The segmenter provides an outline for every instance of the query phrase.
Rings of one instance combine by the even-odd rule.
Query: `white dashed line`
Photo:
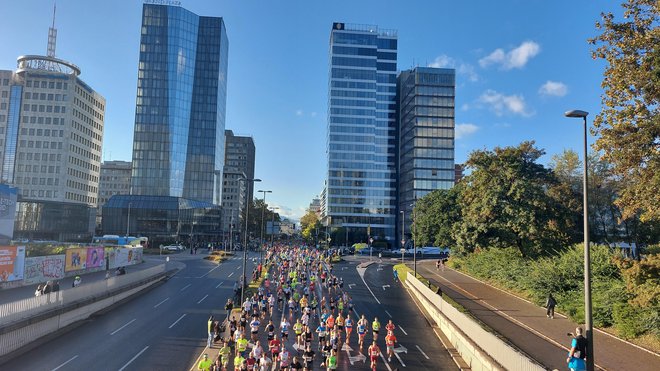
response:
[[[228,277],[228,278],[232,276],[234,273],[235,272],[233,272],[229,274]]]
[[[169,297],[167,298],[155,305],[154,306],[153,308],[156,308],[168,300],[169,300]]]
[[[137,320],[135,319],[134,319],[130,321],[116,330],[111,333],[110,334],[110,335],[114,335],[115,334],[123,329],[128,326],[135,321]]]
[[[209,296],[208,294],[206,295],[201,299],[196,303],[199,304]]]
[[[64,366],[74,360],[79,356],[77,355],[75,355],[75,356],[71,358],[65,362],[53,369],[52,371],[56,371]]]
[[[148,346],[147,346],[144,348],[130,360],[120,369],[119,370],[119,371],[123,371],[127,367],[136,359],[150,347]]]
[[[424,351],[417,345],[415,345],[417,349],[421,352],[424,357],[428,360],[430,359]]]
[[[399,329],[407,336],[408,335],[406,331],[400,326],[399,325]]]
[[[222,282],[221,282],[215,287],[216,289],[220,287],[224,282],[223,280]]]
[[[189,284],[185,286],[179,291],[183,291],[192,285],[190,284]]]
[[[386,310],[385,309],[386,314],[391,318],[393,318],[391,314]]]
[[[183,314],[183,315],[179,317],[176,321],[169,326],[170,329],[176,325],[180,320],[184,318],[187,314]]]

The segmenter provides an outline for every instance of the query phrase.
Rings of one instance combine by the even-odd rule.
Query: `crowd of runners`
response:
[[[218,325],[216,321],[209,320],[209,347],[220,347],[217,359],[211,360],[205,355],[197,366],[201,370],[249,370],[312,370],[317,369],[336,370],[342,356],[347,357],[349,352],[341,353],[343,345],[357,344],[362,355],[365,351],[372,370],[377,369],[379,357],[383,357],[379,343],[385,345],[388,362],[392,360],[396,343],[395,326],[392,320],[382,326],[378,318],[368,319],[363,315],[357,319],[352,299],[344,289],[343,279],[333,274],[333,268],[328,256],[323,252],[303,247],[279,246],[268,252],[263,263],[258,266],[254,276],[263,278],[262,283],[255,292],[240,304],[240,316],[230,316],[224,325]],[[219,333],[224,326],[228,327],[229,337],[222,339]]]

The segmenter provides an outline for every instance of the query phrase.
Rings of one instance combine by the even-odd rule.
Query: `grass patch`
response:
[[[398,264],[394,266],[394,268],[398,274],[399,279],[404,283],[409,273],[412,274],[414,271],[404,264]],[[443,292],[442,295],[442,299],[461,312],[473,318],[474,318],[468,310]],[[419,281],[429,288],[434,292],[436,292],[439,286],[434,285],[427,279],[418,273],[416,276]]]

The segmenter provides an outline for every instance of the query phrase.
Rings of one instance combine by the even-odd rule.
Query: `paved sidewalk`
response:
[[[0,290],[0,303],[7,303],[33,297],[37,286],[37,284]],[[125,267],[128,275],[132,273],[153,267],[165,263],[165,256],[161,256],[143,255],[144,262],[140,264],[127,266]],[[105,279],[106,270],[81,275],[82,285],[98,281]],[[61,289],[70,288],[72,285],[74,277],[67,277],[60,280],[59,281]],[[173,258],[178,255],[169,255],[171,260],[177,260]],[[168,269],[174,268],[174,265],[170,263]],[[110,270],[111,275],[114,274],[114,269]]]
[[[574,331],[577,325],[563,316],[555,314],[555,319],[546,318],[545,309],[527,301],[505,292],[451,269],[437,270],[433,261],[424,261],[417,264],[418,273],[440,287],[444,293],[465,307],[476,317],[526,353],[550,369],[564,370],[567,366],[565,362],[571,339],[566,333]],[[594,348],[596,365],[605,370],[660,370],[660,355],[640,348],[598,330],[594,330]],[[561,302],[556,308],[561,312]]]

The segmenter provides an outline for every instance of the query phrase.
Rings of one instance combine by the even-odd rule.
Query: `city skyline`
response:
[[[265,180],[263,186],[274,191],[269,197],[273,204],[280,206],[284,216],[300,217],[311,199],[322,191],[324,175],[327,90],[327,31],[333,21],[379,24],[400,30],[399,70],[417,66],[453,67],[457,69],[456,114],[456,163],[464,162],[471,150],[518,143],[526,139],[533,139],[549,152],[541,161],[548,163],[551,154],[579,146],[581,129],[561,117],[564,110],[577,107],[594,113],[598,112],[602,63],[592,61],[586,39],[596,34],[593,24],[598,20],[599,4],[578,4],[571,14],[564,14],[566,2],[555,4],[509,2],[483,5],[479,12],[472,12],[468,5],[426,3],[426,12],[403,7],[403,3],[389,1],[387,7],[379,7],[380,2],[317,4],[241,4],[189,1],[182,5],[194,13],[224,17],[234,50],[229,60],[227,116],[226,127],[241,135],[252,135],[258,148],[255,175]],[[103,149],[103,160],[131,160],[131,141],[127,136],[134,123],[137,50],[142,2],[116,4],[73,2],[59,3],[56,24],[58,31],[58,57],[84,65],[86,80],[107,98],[106,128]],[[45,53],[47,26],[51,23],[52,3],[28,2],[8,4],[7,11],[16,15],[0,28],[6,34],[18,29],[22,30],[0,47],[0,68],[13,69],[17,55]],[[84,13],[90,11],[103,12],[107,19],[85,18]],[[17,21],[31,18],[31,27],[23,29]],[[282,35],[290,39],[284,47],[276,42]],[[416,22],[405,21],[409,12],[416,12]],[[546,14],[537,21],[528,14]],[[470,15],[469,22],[460,22],[461,17]],[[112,19],[122,19],[120,28]],[[293,77],[306,76],[292,84]]]

